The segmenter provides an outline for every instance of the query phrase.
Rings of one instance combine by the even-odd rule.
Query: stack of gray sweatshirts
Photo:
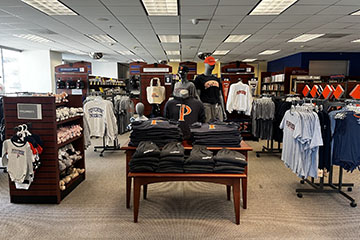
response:
[[[163,147],[163,148],[160,154],[159,168],[158,168],[157,172],[166,173],[182,173],[184,172],[183,168],[184,160],[184,149],[183,145],[179,142],[172,142],[167,144]]]

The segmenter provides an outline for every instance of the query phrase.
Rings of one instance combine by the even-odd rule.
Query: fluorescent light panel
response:
[[[113,38],[106,34],[87,34],[85,35],[97,42],[102,43],[116,43],[117,41],[113,39]]]
[[[77,55],[86,55],[86,53],[79,50],[68,50],[66,51]]]
[[[178,1],[176,0],[142,0],[144,6],[149,16],[177,16],[178,14]]]
[[[314,39],[318,38],[326,34],[304,34],[302,35],[301,35],[288,41],[289,42],[307,42]]]
[[[179,43],[179,35],[158,35],[159,38],[162,43]]]
[[[62,3],[56,0],[20,0],[23,2],[43,12],[48,15],[78,15],[74,11],[69,8]]]
[[[248,58],[249,59],[244,59],[243,62],[253,62],[257,60],[256,58],[252,59]]]
[[[182,60],[178,59],[169,59],[170,62],[180,62]]]
[[[54,42],[50,40],[37,35],[31,34],[14,34],[13,36],[21,38],[35,42],[44,43],[52,43]]]
[[[252,35],[250,34],[248,35],[230,35],[226,38],[224,42],[227,43],[239,43],[243,42]]]
[[[169,55],[180,55],[180,51],[166,51],[166,54]]]
[[[144,60],[142,59],[132,59],[132,61],[137,62],[144,62]]]
[[[217,50],[212,54],[215,55],[225,55],[231,50]]]
[[[134,53],[128,50],[118,50],[120,51],[115,51],[118,53],[122,55],[134,55]]]
[[[351,41],[353,43],[360,43],[360,39],[355,40]]]
[[[266,50],[258,54],[261,55],[271,55],[276,53],[280,51],[281,50]]]
[[[298,0],[262,0],[252,11],[249,15],[279,15],[297,1]]]
[[[357,11],[351,14],[352,15],[360,15],[360,10]]]

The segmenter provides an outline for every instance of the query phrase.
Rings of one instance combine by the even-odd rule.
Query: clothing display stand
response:
[[[59,170],[58,151],[61,148],[71,143],[77,151],[80,151],[83,157],[70,167],[85,168],[84,135],[72,138],[65,142],[57,144],[57,129],[61,126],[69,126],[75,124],[80,125],[83,129],[83,118],[79,116],[56,122],[56,108],[61,106],[72,107],[82,107],[82,96],[68,95],[68,102],[64,103],[55,103],[55,97],[40,97],[34,96],[12,97],[4,97],[4,107],[6,130],[6,140],[13,136],[15,127],[21,124],[31,125],[30,129],[31,133],[38,135],[44,143],[43,151],[40,157],[41,161],[41,165],[36,171],[33,182],[28,190],[16,189],[15,185],[9,178],[10,200],[13,203],[59,203],[81,183],[85,178],[85,173],[81,174],[66,184],[66,189],[61,192],[59,184],[61,171]],[[37,120],[23,119],[18,119],[18,104],[37,104],[41,106],[41,119]]]
[[[103,138],[103,145],[101,146],[95,146],[94,148],[94,152],[96,152],[100,149],[103,149],[100,152],[99,156],[102,157],[103,157],[103,153],[106,151],[117,151],[121,150],[120,147],[119,143],[118,145],[118,140],[116,139],[114,140],[114,144],[115,145],[111,146],[106,145],[105,135]]]
[[[281,154],[282,152],[282,150],[280,146],[281,144],[282,143],[278,142],[278,146],[275,150],[274,147],[274,141],[272,138],[271,140],[267,140],[267,146],[263,146],[262,149],[262,151],[257,151],[256,153],[256,157],[260,157],[260,154]],[[270,147],[269,145],[270,143]]]
[[[341,166],[339,169],[339,176],[338,183],[333,183],[333,167],[331,167],[329,174],[329,178],[328,183],[324,183],[324,177],[320,177],[320,179],[319,183],[315,183],[313,178],[310,180],[306,178],[306,179],[303,178],[300,182],[301,184],[308,183],[311,187],[312,185],[313,189],[296,189],[297,195],[300,198],[304,197],[302,193],[338,193],[340,194],[349,200],[350,200],[350,206],[352,207],[356,207],[357,205],[356,200],[354,199],[343,191],[342,192],[342,187],[348,187],[347,191],[351,192],[354,185],[353,183],[343,183],[343,169]],[[326,189],[323,187],[330,187],[330,189]]]

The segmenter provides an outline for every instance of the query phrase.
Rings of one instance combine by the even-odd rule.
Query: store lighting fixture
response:
[[[213,52],[213,55],[225,55],[231,50],[215,50],[217,51]]]
[[[179,43],[179,35],[158,35],[159,38],[162,43]]]
[[[355,40],[351,41],[353,43],[360,43],[360,39]]]
[[[244,59],[243,62],[253,62],[257,60],[256,58],[252,59],[248,58],[249,59]]]
[[[113,39],[113,38],[106,34],[86,34],[86,36],[97,42],[102,43],[116,43],[117,41]]]
[[[170,62],[180,62],[182,60],[178,59],[169,59]]]
[[[144,62],[144,60],[142,59],[132,59],[133,62]]]
[[[142,0],[142,2],[149,16],[177,16],[178,14],[178,0]]]
[[[224,42],[227,43],[239,43],[243,42],[251,36],[251,34],[247,34],[249,35],[230,35],[226,38]]]
[[[50,40],[37,35],[31,34],[14,34],[13,36],[20,38],[21,38],[35,42],[44,43],[52,43],[54,42]]]
[[[261,55],[271,55],[276,53],[280,51],[281,50],[266,50],[258,54]]]
[[[325,35],[326,34],[303,34],[299,36],[288,41],[289,42],[307,42],[314,39],[318,38]]]
[[[166,54],[169,55],[180,55],[180,51],[176,50],[174,51],[166,51]]]
[[[77,55],[86,55],[86,53],[79,50],[68,50],[66,51]]]
[[[280,14],[294,4],[298,0],[262,0],[251,12],[249,15],[278,15]]]
[[[23,2],[31,6],[48,15],[78,15],[78,14],[57,0],[20,0]]]
[[[136,55],[134,53],[128,50],[118,50],[120,51],[115,51],[118,53],[122,55]]]
[[[350,14],[352,15],[356,15],[354,16],[359,15],[360,15],[360,10],[357,11]]]

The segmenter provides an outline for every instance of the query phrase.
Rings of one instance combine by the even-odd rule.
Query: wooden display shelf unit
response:
[[[85,172],[74,179],[66,187],[66,191],[61,191],[59,186],[60,174],[58,159],[58,150],[67,144],[72,143],[75,149],[80,152],[83,157],[73,165],[78,168],[85,168],[84,140],[83,135],[74,138],[62,144],[57,144],[57,130],[59,126],[66,125],[78,124],[83,127],[82,117],[76,117],[68,121],[56,122],[56,107],[62,106],[73,107],[82,107],[82,96],[70,95],[68,97],[69,102],[58,104],[55,103],[55,97],[39,97],[35,96],[11,97],[3,97],[4,107],[4,115],[6,127],[6,139],[13,137],[15,127],[21,124],[28,124],[31,133],[39,135],[44,143],[43,152],[40,156],[41,161],[41,165],[36,171],[33,182],[28,190],[16,189],[14,183],[9,180],[10,196],[11,203],[60,203],[62,199],[70,193],[79,184],[85,179]],[[41,104],[42,120],[19,119],[17,115],[17,103],[32,104]]]

